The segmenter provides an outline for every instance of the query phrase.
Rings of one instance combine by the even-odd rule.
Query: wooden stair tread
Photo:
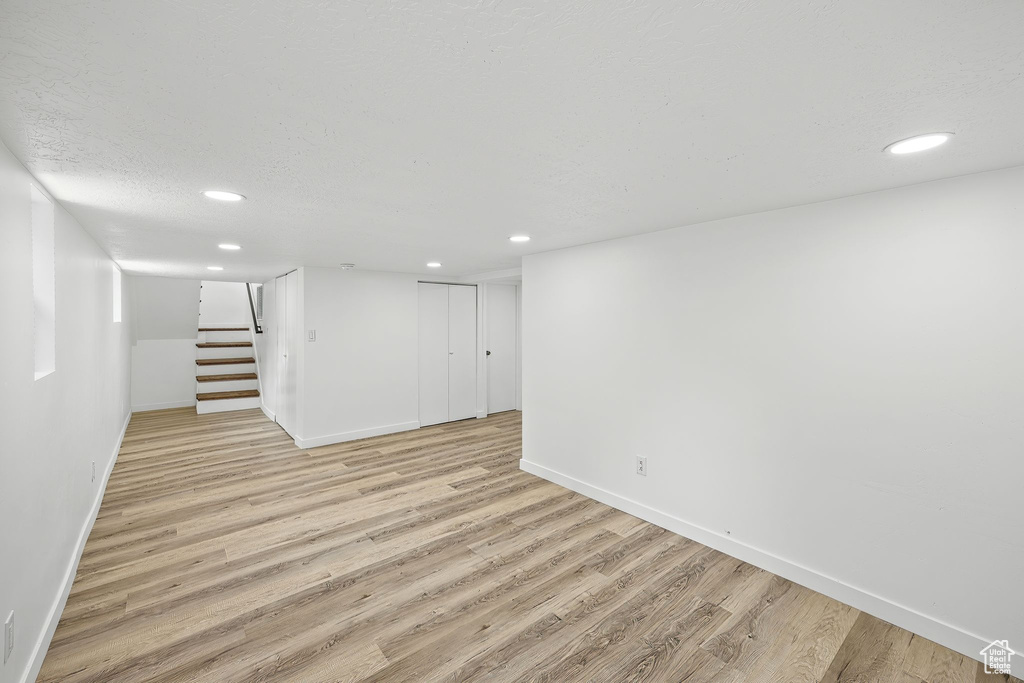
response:
[[[250,329],[247,327],[201,327],[197,329],[200,332],[207,332],[230,331],[247,331]]]
[[[226,374],[204,375],[200,375],[196,377],[197,381],[202,382],[236,381],[251,380],[257,380],[258,378],[255,373],[239,373],[235,374]]]
[[[242,357],[236,357],[232,358],[217,358],[197,359],[196,364],[201,366],[212,365],[250,364],[255,362],[254,358],[250,357],[246,358]]]
[[[198,343],[195,345],[199,348],[222,348],[245,347],[252,347],[252,342],[245,342],[239,341],[237,342],[210,342]]]
[[[198,401],[213,400],[218,400],[255,397],[259,396],[259,390],[242,390],[240,391],[212,392],[206,393],[198,393],[196,397]]]

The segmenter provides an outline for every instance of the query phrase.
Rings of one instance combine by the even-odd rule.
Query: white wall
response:
[[[10,661],[0,669],[2,683],[34,679],[63,606],[85,538],[95,517],[107,473],[112,466],[129,413],[129,292],[122,299],[122,323],[112,322],[113,280],[111,259],[61,206],[55,204],[56,330],[56,371],[35,382],[33,370],[33,313],[30,190],[31,176],[4,146],[0,145],[0,311],[4,332],[0,337],[0,498],[5,519],[0,526],[0,623],[15,610],[16,644]],[[92,461],[96,461],[97,479],[91,482]]]
[[[1020,511],[1024,461],[1024,173],[1020,167],[524,257],[523,326],[524,467],[849,602],[976,658],[982,644],[1000,637],[1024,645],[1024,514]],[[648,456],[650,477],[636,476],[634,457]]]
[[[126,278],[132,297],[133,316],[132,335],[132,411],[154,410],[195,405],[196,401],[196,344],[198,333],[200,281],[157,277],[135,277]]]
[[[252,321],[252,314],[248,301],[245,284],[234,282],[202,281],[199,323],[203,327],[230,326],[240,326],[251,327]]]
[[[417,275],[409,274],[304,267],[300,270],[303,330],[316,330],[316,342],[300,341],[298,367],[300,372],[297,440],[305,447],[418,427],[417,374]]]
[[[197,335],[199,313],[200,281],[196,280],[140,276],[127,277],[133,298],[133,340],[176,339],[190,338],[195,343]]]
[[[422,275],[322,268],[300,268],[296,274],[297,310],[289,313],[296,339],[291,361],[296,370],[296,418],[292,434],[301,447],[311,447],[418,427],[418,285]],[[264,283],[264,334],[257,335],[256,348],[260,362],[264,409],[271,415],[279,413],[278,363],[283,340],[279,338],[277,280]],[[480,367],[485,362],[483,328],[484,294],[478,297],[478,416],[486,416],[487,376]],[[478,282],[481,293],[486,291],[487,273],[463,281]],[[502,272],[503,282],[516,283],[520,272]],[[306,341],[307,330],[316,330],[316,342]]]

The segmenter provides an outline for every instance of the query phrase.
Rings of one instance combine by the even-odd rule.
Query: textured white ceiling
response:
[[[593,0],[386,2],[151,0],[0,0],[0,138],[129,271],[207,278],[206,264],[225,265],[220,279],[263,279],[301,265],[357,264],[362,268],[424,272],[427,260],[442,260],[447,276],[518,266],[521,254],[1024,163],[1024,2],[944,0],[602,2]],[[955,131],[952,143],[919,156],[897,157],[880,152],[888,142],[927,131]],[[237,190],[250,198],[242,204],[216,203],[199,195],[207,188]],[[535,239],[525,246],[508,243],[512,232],[529,232]],[[238,241],[245,249],[226,254],[215,247],[219,241]]]

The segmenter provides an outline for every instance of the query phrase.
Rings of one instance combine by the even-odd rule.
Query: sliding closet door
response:
[[[444,422],[449,420],[448,351],[449,286],[440,284],[419,283],[419,315],[418,319],[419,341],[419,419],[421,427]]]
[[[448,286],[448,421],[476,417],[476,286]]]

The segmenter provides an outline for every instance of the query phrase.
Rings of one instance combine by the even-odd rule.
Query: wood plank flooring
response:
[[[769,682],[962,683],[1007,680],[983,674],[978,663],[819,594],[518,470],[522,430],[517,412],[303,451],[259,410],[201,415],[188,408],[133,416],[67,603],[39,676],[40,681],[413,681],[458,680]]]

